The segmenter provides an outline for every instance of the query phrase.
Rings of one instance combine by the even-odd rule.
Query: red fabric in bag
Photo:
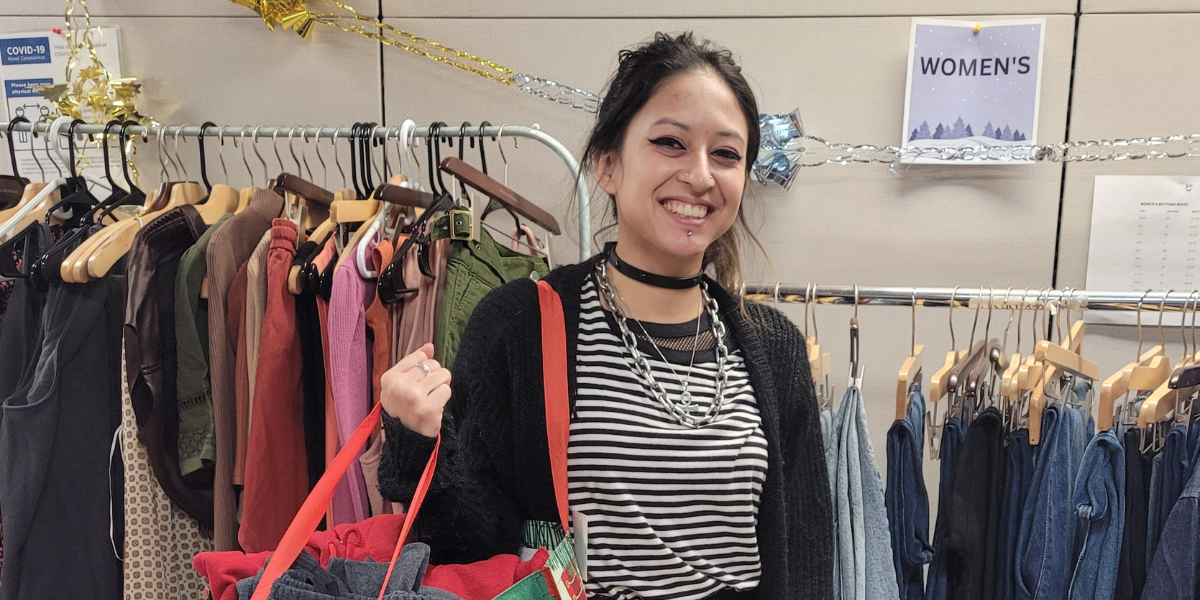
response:
[[[524,577],[539,570],[546,563],[548,552],[540,550],[531,560],[523,563],[514,555],[501,555],[482,562],[464,565],[430,566],[423,580],[424,585],[448,591],[465,600],[490,600]],[[364,562],[368,557],[380,563],[390,560],[404,522],[404,515],[385,514],[369,518],[358,523],[342,524],[329,531],[317,531],[311,535],[304,549],[326,567],[333,556]],[[193,565],[207,580],[214,600],[237,600],[236,582],[258,573],[273,552],[249,553],[232,552],[204,552],[193,558]]]

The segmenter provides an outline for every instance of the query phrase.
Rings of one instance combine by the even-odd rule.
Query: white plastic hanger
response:
[[[45,208],[44,201],[52,194],[67,183],[67,179],[61,176],[53,180],[6,222],[0,226],[0,241],[5,240],[20,223],[24,222],[25,217],[40,207]],[[57,140],[57,136],[62,126],[69,125],[73,118],[64,116],[56,119],[51,125],[43,141],[49,149],[49,139]],[[30,144],[32,153],[33,135],[31,130]]]

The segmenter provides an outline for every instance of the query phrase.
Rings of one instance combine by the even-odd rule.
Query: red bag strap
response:
[[[364,447],[380,419],[382,404],[377,404],[368,416],[363,420],[323,474],[291,523],[273,554],[252,596],[252,600],[267,600],[273,583],[289,568],[304,549],[310,537],[318,525],[333,497],[337,484]],[[408,535],[435,471],[440,440],[439,436],[425,469],[406,516],[383,587],[378,598],[383,596],[391,571]]]
[[[570,424],[565,322],[561,299],[548,283],[539,280],[538,286],[542,323],[543,371],[547,434],[556,500],[563,529],[568,532],[567,451]],[[377,404],[340,450],[305,501],[282,538],[257,585],[251,600],[267,600],[274,582],[294,563],[318,525],[333,497],[337,484],[365,446],[381,415],[382,405]],[[394,567],[428,490],[435,472],[441,439],[439,435],[409,507],[378,599],[382,599]]]
[[[565,321],[561,298],[547,282],[540,279],[537,283],[540,305],[546,426],[552,474],[558,511],[564,532],[569,532],[567,461],[570,421],[570,412]]]

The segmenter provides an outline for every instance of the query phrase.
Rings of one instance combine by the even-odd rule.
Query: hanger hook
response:
[[[949,328],[952,346],[951,351],[957,351],[953,320],[953,312],[956,303],[955,301],[957,292],[959,287],[955,286],[952,291],[948,307],[948,316]]]
[[[1027,302],[1027,297],[1028,289],[1026,288],[1022,290],[1021,298],[1018,304],[1017,325],[1017,340],[1016,349],[1017,353],[1020,353],[1021,345],[1021,328],[1023,321],[1023,315]]]
[[[207,189],[211,194],[212,186],[209,182],[207,174],[207,166],[205,154],[205,133],[209,127],[216,127],[215,123],[206,120],[200,127],[198,138],[200,163],[201,179]],[[217,151],[220,153],[220,149]]]
[[[217,135],[219,143],[218,152],[219,159],[222,169],[224,181],[227,186],[230,182],[226,165],[223,154],[224,142],[224,127],[222,126],[217,128]]]
[[[179,149],[179,137],[182,130],[187,125],[180,125],[176,127],[173,137],[173,151],[178,169],[182,171],[182,180],[186,181],[191,178],[183,161],[178,153]]]
[[[281,155],[278,150],[277,142],[277,138],[283,126],[274,126],[271,136],[273,151],[277,159],[277,163],[279,167],[279,172],[283,174],[286,170],[282,163]]]
[[[1136,319],[1138,334],[1138,346],[1137,357],[1140,358],[1143,345],[1142,320],[1142,307],[1145,299],[1153,290],[1147,289],[1141,297],[1138,302],[1136,314]]]
[[[978,288],[976,296],[976,310],[971,334],[970,341],[967,347],[969,353],[974,345],[975,338],[982,302],[982,294],[983,296],[982,288]]]
[[[44,168],[41,164],[39,159],[37,158],[34,146],[34,139],[38,137],[36,129],[36,123],[31,123],[30,128],[30,135],[28,139],[30,146],[30,154],[38,168],[41,175],[41,181],[45,182],[46,180]]]
[[[297,175],[302,176],[304,175],[304,171],[302,170],[302,166],[295,152],[294,140],[295,128],[303,126],[294,125],[289,130],[287,140],[289,152],[296,167]]]
[[[240,147],[241,157],[250,179],[250,187],[255,187],[255,183],[254,174],[248,162],[245,150],[247,145],[245,141],[248,126],[243,126],[239,133],[238,137],[232,139],[235,147],[239,147],[238,140],[240,139],[241,143]]]
[[[129,174],[129,170],[130,162],[127,156],[126,146],[127,140],[130,144],[134,143],[130,140],[129,141],[126,133],[129,127],[138,125],[135,121],[127,120],[122,123],[118,137],[122,168],[122,173],[130,191],[141,193],[141,191],[133,182]],[[142,127],[143,131],[144,136],[146,127]]]
[[[1191,299],[1195,296],[1200,295],[1200,290],[1192,290],[1186,298],[1181,311],[1181,327],[1180,332],[1184,348],[1183,359],[1183,363],[1187,362],[1193,352],[1189,353],[1188,349],[1187,328],[1186,319],[1188,312],[1187,307],[1189,301],[1196,302]]]
[[[339,155],[337,141],[340,134],[340,128],[335,128],[334,132],[332,136],[332,141],[334,152],[335,163],[338,169],[342,179],[342,188],[347,188],[347,183],[346,176],[343,168],[340,162],[340,157]]]
[[[268,167],[266,162],[261,155],[258,148],[258,141],[259,131],[263,126],[262,124],[255,126],[252,136],[252,148],[256,157],[260,162],[262,166],[264,175],[264,186],[268,182],[270,178],[269,176]]]
[[[854,318],[857,320],[858,316],[859,294],[858,285],[854,283],[853,289],[854,287]]]
[[[774,305],[778,305],[779,301],[779,294],[781,283],[777,281],[776,286],[775,284],[773,294],[772,296]]]
[[[1159,311],[1158,328],[1160,335],[1160,342],[1165,352],[1166,347],[1165,334],[1163,333],[1162,320],[1165,309],[1165,304],[1169,296],[1175,290],[1171,289],[1166,292],[1162,297],[1159,304]]]
[[[1006,291],[1002,304],[1002,308],[1009,310],[1010,313],[1008,322],[1005,328],[1002,341],[1002,345],[1007,352],[1007,340],[1015,315],[1015,311],[1009,303],[1011,295],[1012,289],[1010,286]]]
[[[68,152],[69,170],[73,178],[78,176],[75,156],[76,152],[75,143],[75,130],[77,126],[85,123],[85,121],[77,118],[73,120],[68,127]]]
[[[160,125],[156,125],[155,134],[155,142],[156,154],[158,161],[160,164],[160,180],[165,181],[169,180],[169,175],[166,164],[163,158],[163,127]]]
[[[812,293],[811,300],[813,304],[812,313],[813,324],[814,342],[819,343],[819,331],[816,316],[816,307],[818,303],[817,292],[818,288],[818,284],[814,282],[812,285]]]
[[[994,305],[994,288],[989,287],[988,298],[989,311],[987,317],[985,328],[985,332],[984,341],[988,340],[990,335],[990,322],[991,324]]]
[[[18,164],[15,147],[15,140],[13,134],[14,126],[20,122],[31,123],[25,116],[19,116],[10,120],[6,132],[10,158],[14,175],[19,176]]]
[[[911,347],[915,349],[916,346],[915,341],[916,319],[917,296],[915,287],[911,291],[912,298],[911,307]]]
[[[327,167],[320,149],[321,145],[322,128],[318,126],[316,129],[315,143],[314,150],[323,169],[322,187],[328,189],[327,176]]]

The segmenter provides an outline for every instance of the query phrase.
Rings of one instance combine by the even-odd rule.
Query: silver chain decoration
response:
[[[1200,157],[1200,134],[1159,137],[1071,142],[1037,145],[1022,145],[987,147],[970,147],[935,149],[833,143],[815,136],[805,136],[794,150],[800,154],[799,166],[810,167],[828,164],[880,163],[892,166],[916,158],[929,158],[946,161],[999,161],[1003,162],[1022,161],[1055,162],[1110,161],[1195,157]]]
[[[665,389],[654,377],[647,359],[637,348],[637,339],[627,323],[627,317],[616,301],[615,293],[607,277],[606,261],[601,261],[597,267],[597,277],[600,289],[618,324],[623,343],[632,356],[635,369],[648,384],[652,393],[667,412],[683,425],[694,429],[703,427],[716,421],[725,401],[725,391],[728,379],[726,367],[728,356],[728,349],[725,343],[726,329],[719,317],[717,302],[708,294],[706,283],[701,282],[701,292],[709,311],[714,335],[717,341],[716,351],[717,365],[716,394],[712,403],[702,415],[696,416],[693,412],[694,406],[689,403],[675,403],[669,397]]]
[[[908,148],[863,144],[857,145],[831,142],[815,136],[806,136],[787,146],[786,151],[800,156],[799,167],[811,167],[829,164],[872,163],[887,164],[894,170],[897,165],[918,158],[933,159],[941,161],[1058,162],[1103,161],[1200,157],[1200,134],[1159,137],[1082,141],[1036,145],[1014,145],[990,147],[930,148]],[[590,113],[597,113],[601,98],[595,94],[534,75],[519,73],[514,78],[518,89],[535,96]]]
[[[535,76],[522,73],[518,73],[514,77],[517,88],[535,96],[550,100],[556,103],[565,105],[591,113],[598,112],[600,98],[596,95],[578,88],[572,88],[554,81]]]

